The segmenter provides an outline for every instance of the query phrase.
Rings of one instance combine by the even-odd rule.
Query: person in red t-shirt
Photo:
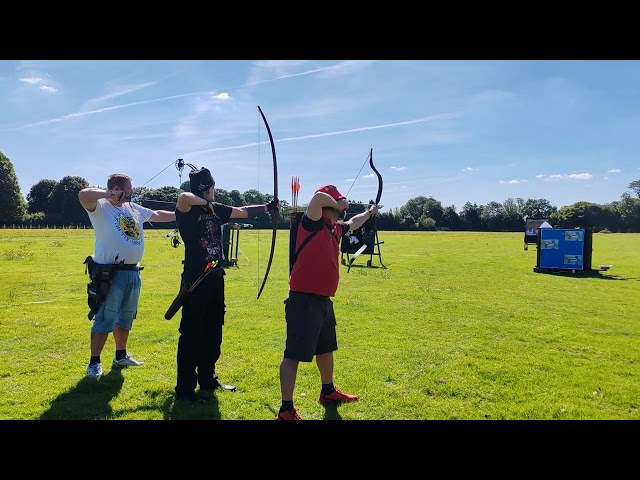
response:
[[[350,205],[348,201],[333,184],[317,188],[300,222],[295,243],[295,260],[292,266],[289,282],[289,295],[285,301],[286,339],[284,354],[279,369],[282,402],[276,420],[303,420],[292,402],[299,362],[311,362],[314,356],[320,374],[322,385],[319,402],[324,405],[337,402],[352,402],[358,400],[358,396],[345,393],[336,388],[333,382],[334,359],[333,352],[337,350],[336,319],[331,298],[335,295],[339,282],[339,244],[344,232],[359,228],[381,209],[382,205],[370,205],[368,210],[345,221],[340,220]]]

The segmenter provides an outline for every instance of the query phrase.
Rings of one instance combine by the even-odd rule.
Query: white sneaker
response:
[[[101,363],[97,363],[93,364],[89,364],[87,368],[87,372],[86,376],[89,377],[98,378],[103,376],[103,369]]]
[[[113,367],[118,368],[122,368],[130,366],[139,366],[144,365],[144,362],[141,362],[136,360],[128,354],[126,356],[119,360],[118,360],[114,358],[113,363]]]

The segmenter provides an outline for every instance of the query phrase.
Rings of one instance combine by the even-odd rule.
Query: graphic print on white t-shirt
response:
[[[100,199],[95,211],[88,213],[95,231],[96,241],[95,245],[94,260],[98,263],[110,264],[114,262],[117,255],[118,260],[130,264],[134,264],[142,260],[144,249],[144,236],[143,223],[152,216],[153,211],[135,203],[126,203],[119,207],[113,205],[105,199]]]
[[[132,241],[136,244],[141,241],[141,231],[139,222],[133,217],[125,215],[124,210],[115,218],[116,222],[116,227],[118,231],[128,239]],[[127,212],[132,214],[135,212],[131,211]]]

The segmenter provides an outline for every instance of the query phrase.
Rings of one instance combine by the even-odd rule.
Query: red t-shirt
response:
[[[300,251],[290,274],[289,285],[291,291],[316,294],[332,298],[336,293],[339,281],[339,266],[338,262],[339,250],[339,243],[342,236],[342,224],[338,223],[333,224],[324,217],[315,222],[309,219],[305,214],[302,218],[298,227],[296,242],[296,252],[305,239],[315,231],[320,230]]]

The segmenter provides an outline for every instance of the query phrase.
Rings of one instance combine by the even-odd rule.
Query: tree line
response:
[[[379,213],[375,223],[378,230],[398,231],[421,230],[486,231],[524,231],[527,218],[547,218],[551,224],[560,228],[588,228],[595,232],[606,230],[613,232],[640,232],[640,179],[627,185],[631,192],[622,193],[620,200],[605,204],[581,201],[558,209],[545,199],[508,198],[503,202],[492,201],[484,205],[468,202],[458,211],[455,205],[445,206],[433,197],[419,196],[411,199],[401,207]],[[91,185],[81,176],[66,176],[60,180],[43,179],[32,186],[25,200],[20,190],[19,184],[12,162],[0,151],[0,225],[67,226],[71,225],[90,227],[89,218],[78,200],[78,191]],[[188,180],[178,187],[166,186],[155,189],[134,186],[134,201],[150,208],[173,210],[179,194],[190,189]],[[273,199],[272,194],[265,194],[253,189],[243,192],[216,188],[216,201],[233,206],[267,203]],[[280,198],[281,207],[278,228],[289,228],[290,203]],[[269,214],[264,213],[245,221],[257,228],[271,228],[272,222]],[[366,202],[353,201],[347,214],[356,214],[364,211],[373,200]],[[175,225],[162,224],[160,228],[175,228]],[[300,209],[304,210],[306,206],[301,204]]]

